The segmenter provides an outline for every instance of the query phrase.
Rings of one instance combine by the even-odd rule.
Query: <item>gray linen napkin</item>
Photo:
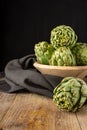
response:
[[[5,76],[3,80],[1,81],[0,82],[0,90],[6,92],[10,93],[19,91],[20,90],[27,90],[29,92],[35,93],[50,97],[51,99],[53,95],[53,91],[54,89],[57,85],[62,79],[62,77],[53,76],[49,75],[44,75],[39,72],[36,68],[34,68],[33,64],[36,60],[36,58],[34,54],[30,54],[30,55],[25,56],[19,59],[14,59],[9,62],[8,63],[5,68]]]

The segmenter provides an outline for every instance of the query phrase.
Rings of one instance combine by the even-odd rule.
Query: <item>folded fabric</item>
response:
[[[39,72],[36,68],[34,68],[33,64],[36,60],[36,58],[34,54],[29,55],[23,57],[23,58],[11,60],[10,63],[9,61],[5,68],[5,75],[4,79],[0,81],[0,91],[8,92],[9,93],[16,92],[20,90],[28,90],[28,92],[36,93],[39,94],[50,97],[51,99],[53,96],[53,91],[54,89],[57,85],[62,79],[62,77],[53,76],[49,75],[44,75]]]

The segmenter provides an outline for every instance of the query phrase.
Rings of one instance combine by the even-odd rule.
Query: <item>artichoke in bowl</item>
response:
[[[85,103],[87,99],[87,84],[82,79],[73,77],[65,77],[57,86],[54,90],[53,93],[53,100],[55,104],[56,102],[56,106],[57,105],[59,109],[67,111],[75,112],[79,110]]]
[[[85,43],[80,42],[76,43],[76,45],[77,46],[73,47],[72,52],[75,56],[76,57],[76,61],[77,65],[83,65],[81,66],[86,65],[87,65],[87,44]]]
[[[34,49],[36,57],[38,63],[43,64],[49,65],[49,61],[52,55],[52,54],[54,51],[55,50],[51,44],[50,45],[47,41],[43,41],[41,42],[37,42],[39,43],[35,44]]]
[[[71,51],[69,47],[67,47],[63,46],[65,47],[60,47],[54,51],[51,58],[49,62],[50,65],[57,66],[75,66],[76,65],[76,61],[74,56]]]
[[[77,41],[77,36],[74,30],[69,26],[63,25],[59,25],[61,26],[58,26],[52,29],[50,39],[50,41],[54,48],[56,48],[56,49],[61,46],[67,46],[71,48],[74,46],[75,46],[75,45]]]

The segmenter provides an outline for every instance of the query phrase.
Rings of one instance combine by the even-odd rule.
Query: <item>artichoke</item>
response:
[[[75,47],[73,47],[72,52],[75,56],[76,57],[76,61],[77,65],[87,65],[87,44],[85,43],[78,42],[78,44],[77,42]]]
[[[49,62],[50,65],[57,66],[72,66],[76,65],[76,61],[75,58],[72,53],[69,47],[67,47],[63,46],[65,47],[60,47],[54,51],[51,58]]]
[[[54,90],[53,93],[53,99],[54,103],[58,106],[59,109],[67,111],[75,112],[81,108],[85,103],[87,98],[87,84],[82,79],[73,77],[65,77],[57,86]]]
[[[57,48],[61,46],[67,46],[71,48],[74,46],[75,46],[75,45],[77,41],[77,36],[74,30],[69,26],[63,25],[62,25],[55,27],[51,32],[50,41],[55,49],[56,48]]]
[[[46,41],[41,41],[43,42],[40,42],[36,44],[35,43],[34,49],[36,57],[38,63],[45,64],[49,65],[49,61],[54,50],[53,46]]]

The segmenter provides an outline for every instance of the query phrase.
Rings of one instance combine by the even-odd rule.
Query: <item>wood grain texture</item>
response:
[[[53,102],[52,99],[42,96],[35,94],[24,93],[12,94],[8,94],[0,92],[0,128],[2,128],[4,130],[87,130],[87,106],[85,105],[80,111],[76,113],[64,112],[59,110]]]

